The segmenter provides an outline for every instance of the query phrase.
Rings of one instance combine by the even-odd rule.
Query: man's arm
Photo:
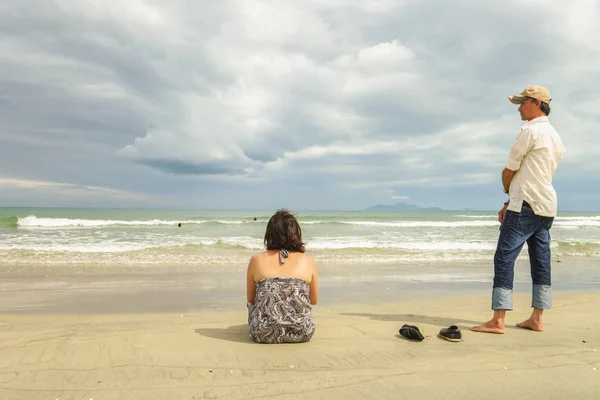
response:
[[[537,135],[529,129],[525,128],[517,136],[516,140],[511,149],[509,155],[505,168],[502,172],[502,183],[504,188],[507,193],[514,175],[520,168],[525,155],[534,147]]]
[[[510,170],[512,169],[505,168],[502,172],[502,183],[506,193],[508,193],[508,189],[510,188],[510,184],[513,178],[516,171]],[[509,201],[505,201],[503,208],[498,212],[498,221],[502,224],[505,217],[506,211],[508,207]]]
[[[508,194],[508,189],[510,188],[510,184],[513,178],[516,171],[511,170],[507,168],[505,168],[502,172],[502,183],[505,190]]]
[[[502,175],[502,180],[504,187],[508,189],[507,182],[509,185],[515,172],[519,170],[522,162],[525,156],[535,145],[537,135],[529,129],[523,129],[519,134],[509,153],[509,157]],[[506,177],[507,181],[505,179],[505,173]]]

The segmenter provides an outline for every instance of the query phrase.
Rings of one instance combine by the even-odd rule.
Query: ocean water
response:
[[[263,238],[267,222],[273,211],[210,210],[31,208],[0,208],[0,265],[50,265],[73,266],[106,264],[135,266],[220,265],[245,265],[251,255],[263,249]],[[500,229],[494,211],[299,211],[297,216],[302,228],[307,251],[316,258],[319,264],[342,265],[356,264],[401,265],[407,266],[422,263],[473,263],[490,264]],[[553,238],[553,258],[596,260],[600,257],[600,213],[578,212],[562,212],[555,220],[551,233]],[[527,258],[526,247],[521,256]]]

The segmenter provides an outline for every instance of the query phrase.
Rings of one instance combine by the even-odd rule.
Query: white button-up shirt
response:
[[[509,188],[509,205],[507,209],[516,212],[521,212],[523,200],[530,204],[535,214],[542,216],[553,217],[557,214],[557,196],[551,181],[558,165],[562,158],[565,151],[561,138],[549,122],[548,117],[542,116],[527,122],[521,129],[510,151],[506,168],[515,172]]]

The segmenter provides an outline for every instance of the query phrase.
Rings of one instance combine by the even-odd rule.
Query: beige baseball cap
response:
[[[533,98],[541,101],[546,103],[550,103],[551,99],[550,93],[547,88],[540,86],[532,85],[528,85],[519,95],[509,96],[510,102],[514,104],[520,104],[527,98]]]

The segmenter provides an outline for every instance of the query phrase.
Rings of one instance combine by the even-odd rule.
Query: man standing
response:
[[[551,274],[550,229],[557,211],[557,197],[551,181],[564,152],[564,148],[560,137],[548,120],[551,98],[548,90],[540,86],[527,86],[521,94],[509,97],[510,102],[521,105],[517,108],[523,121],[528,121],[521,129],[510,151],[508,161],[502,173],[503,188],[510,198],[498,213],[498,219],[501,224],[500,233],[494,260],[494,279],[492,299],[493,318],[482,325],[473,327],[472,331],[501,334],[505,333],[505,316],[507,310],[512,310],[512,295],[514,276],[514,264],[524,245],[527,241],[533,283],[532,296],[533,311],[529,319],[516,325],[519,327],[536,331],[543,331],[542,312],[552,307]]]

